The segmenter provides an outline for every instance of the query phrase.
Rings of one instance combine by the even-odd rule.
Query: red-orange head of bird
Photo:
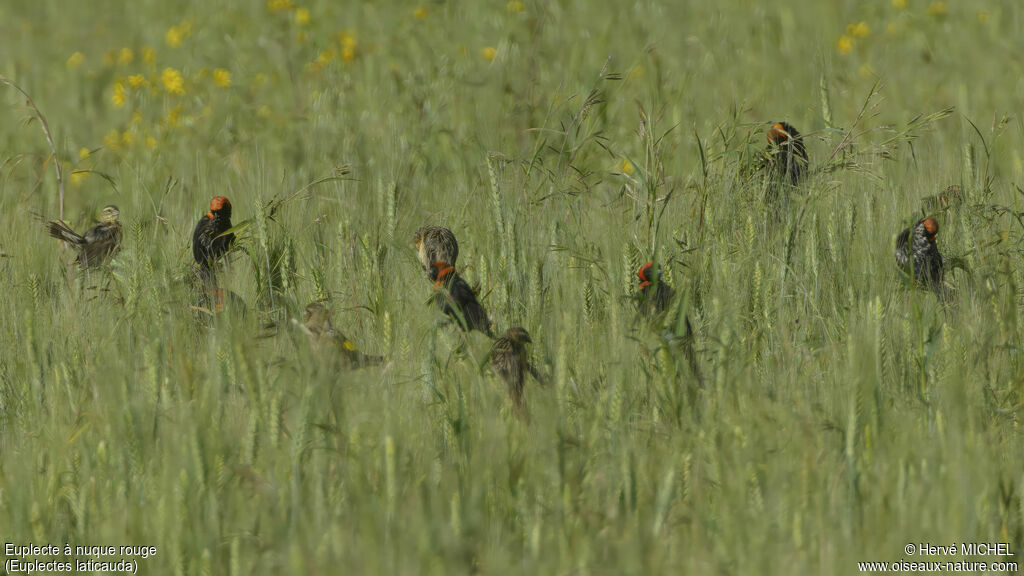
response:
[[[779,122],[772,125],[767,134],[767,139],[773,143],[780,144],[792,138],[797,138],[799,135],[795,128],[787,122]]]
[[[206,215],[207,218],[212,220],[215,214],[223,214],[230,217],[231,211],[231,203],[225,196],[216,196],[211,199],[210,204],[210,211]]]
[[[933,218],[927,218],[922,222],[927,239],[931,242],[935,242],[936,238],[939,228],[937,221]]]
[[[647,262],[641,266],[637,273],[640,280],[640,289],[644,289],[651,285],[652,282],[651,277],[651,272],[653,268],[653,262]]]
[[[454,272],[454,268],[448,263],[441,261],[435,261],[431,267],[431,276],[434,281],[434,288],[439,289],[444,284],[446,277]]]

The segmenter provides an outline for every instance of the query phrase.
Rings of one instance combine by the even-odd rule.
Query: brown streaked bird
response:
[[[436,261],[431,264],[427,275],[434,283],[434,292],[431,297],[434,307],[455,321],[463,331],[477,330],[493,337],[489,319],[486,311],[478,301],[474,291],[469,285],[454,269],[450,264],[442,261]]]
[[[920,219],[915,226],[906,228],[899,233],[896,240],[895,257],[898,267],[914,279],[918,285],[932,289],[941,300],[945,300],[948,296],[943,284],[944,274],[944,265],[943,258],[936,245],[936,238],[939,228],[937,221],[932,217]]]
[[[232,247],[235,237],[233,233],[224,235],[225,232],[231,228],[231,203],[225,196],[217,196],[211,199],[209,211],[197,222],[193,234],[193,257],[203,270],[210,271],[216,262]]]
[[[339,352],[344,365],[351,367],[359,367],[379,364],[384,361],[383,357],[364,354],[358,350],[353,342],[332,326],[330,310],[320,302],[314,302],[306,305],[304,326],[315,348],[322,349],[328,347]]]
[[[424,269],[428,271],[432,262],[446,262],[452,266],[456,265],[459,252],[458,244],[454,234],[448,228],[437,226],[425,226],[418,229],[413,236],[413,243],[417,251],[419,259]]]
[[[637,273],[639,280],[637,299],[637,305],[639,313],[646,318],[660,321],[661,317],[670,307],[674,298],[674,293],[671,287],[663,281],[660,267],[655,266],[653,262],[647,262],[641,266]],[[681,340],[672,335],[672,340],[677,344],[681,345],[682,351],[693,374],[701,388],[703,388],[703,379],[697,359],[694,347],[695,338],[690,319],[686,315],[685,320],[685,333]]]
[[[510,397],[517,412],[524,417],[526,413],[526,406],[524,394],[524,386],[526,374],[532,375],[540,384],[544,384],[543,378],[529,360],[525,345],[532,342],[529,333],[523,327],[512,327],[494,342],[489,353],[491,367],[495,374],[505,382]]]
[[[785,182],[792,186],[798,185],[806,176],[809,160],[808,154],[801,135],[789,122],[777,122],[767,131],[768,146],[765,152],[765,164],[768,170],[770,180],[774,182]],[[770,194],[774,195],[778,191],[770,190]]]
[[[74,246],[79,252],[77,259],[78,264],[84,267],[98,266],[112,257],[119,251],[122,235],[121,225],[119,221],[120,210],[114,205],[107,205],[101,210],[99,222],[94,226],[90,228],[82,235],[77,234],[65,223],[59,220],[51,221],[46,224],[49,234],[53,237],[64,241]]]
[[[957,208],[963,204],[965,200],[965,196],[961,187],[957,185],[951,185],[942,192],[938,194],[928,196],[922,199],[922,209],[923,215],[945,212]]]

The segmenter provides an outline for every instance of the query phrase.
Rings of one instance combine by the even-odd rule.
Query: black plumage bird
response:
[[[210,271],[214,265],[232,246],[235,239],[234,233],[223,234],[231,228],[231,205],[228,199],[222,196],[217,196],[211,199],[209,211],[196,224],[193,234],[193,255],[195,260],[203,270]]]
[[[945,300],[949,296],[944,287],[944,260],[936,244],[936,238],[939,228],[936,220],[930,217],[919,220],[915,226],[906,228],[899,233],[896,240],[895,257],[898,267],[913,278],[918,285],[932,289],[941,300]]]
[[[122,237],[122,229],[119,219],[120,212],[116,205],[108,205],[102,209],[99,222],[81,235],[72,230],[67,224],[60,220],[51,221],[46,224],[49,234],[53,237],[64,241],[75,247],[78,252],[77,263],[84,267],[92,267],[100,265],[115,255],[119,250]]]
[[[783,183],[793,186],[798,185],[806,177],[809,161],[809,156],[801,135],[796,128],[787,122],[774,123],[767,133],[768,145],[765,151],[765,159],[764,164],[767,169],[769,181],[768,195],[770,199],[778,195],[778,184]]]
[[[674,298],[674,292],[670,286],[663,281],[660,267],[656,267],[653,262],[647,262],[641,266],[637,273],[639,280],[637,299],[637,307],[640,314],[649,320],[653,320],[660,324],[663,316],[670,307]],[[670,333],[669,338],[674,345],[679,345],[686,360],[699,386],[703,388],[703,378],[699,366],[694,346],[695,337],[689,317],[684,318],[685,326],[685,333],[681,339]]]
[[[450,264],[442,261],[432,262],[427,275],[434,283],[434,293],[431,298],[433,305],[456,322],[463,331],[477,330],[493,337],[489,319],[486,311],[478,301],[474,291],[469,285],[454,269]]]

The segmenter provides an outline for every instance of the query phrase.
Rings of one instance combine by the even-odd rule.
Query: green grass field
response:
[[[1023,9],[1015,0],[838,2],[535,2],[336,3],[323,0],[15,2],[0,3],[0,74],[26,92],[49,123],[55,158],[33,108],[14,87],[0,84],[0,275],[0,540],[17,544],[153,545],[158,554],[137,562],[141,574],[856,574],[858,561],[924,560],[905,553],[907,543],[1006,542],[1015,554],[1024,551],[1023,327],[1017,322],[1024,289]],[[476,332],[465,343],[424,304],[432,291],[409,240],[424,223],[448,225],[460,241],[459,271],[474,284],[498,329],[521,324],[533,334],[532,359],[549,377],[549,386],[527,383],[530,421],[517,420],[501,384],[485,367],[490,340]],[[191,230],[215,194],[231,198],[236,223],[249,220],[221,282],[245,301],[248,314],[204,315],[190,286]],[[920,216],[921,199],[954,184],[964,188],[967,205],[940,215],[939,249],[960,266],[947,279],[956,296],[949,306],[903,281],[892,256],[895,234]],[[60,216],[57,162],[63,173],[64,220],[83,230],[106,203],[121,208],[123,250],[107,268],[82,274],[39,221]],[[762,202],[763,178],[747,169],[764,146],[769,123],[786,119],[803,131],[812,158],[810,179],[771,207]],[[329,296],[336,326],[366,352],[387,357],[385,366],[345,371],[293,325],[308,302]],[[678,298],[663,328],[637,321],[632,301],[638,265],[653,258],[665,263]],[[693,322],[704,390],[676,349],[661,337],[687,314]]]

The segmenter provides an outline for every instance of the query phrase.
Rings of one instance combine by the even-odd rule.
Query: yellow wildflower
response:
[[[90,173],[90,172],[83,170],[76,170],[71,173],[70,178],[70,183],[74,186],[79,186],[86,180]]]
[[[908,3],[907,0],[892,0],[892,5],[894,8],[901,9],[901,10],[906,8]]]
[[[213,71],[212,76],[213,82],[219,86],[223,87],[227,87],[231,85],[231,74],[227,69],[218,68]]]
[[[121,141],[123,145],[127,147],[132,145],[135,141],[135,135],[131,131],[125,130],[121,136]]]
[[[113,129],[109,132],[108,132],[104,139],[104,143],[106,147],[113,150],[117,150],[120,146],[121,141],[120,134],[117,129]]]
[[[307,26],[310,22],[310,13],[309,9],[305,8],[298,8],[295,12],[295,21],[297,25],[302,26]]]
[[[413,18],[419,20],[426,19],[428,13],[426,9],[422,7],[418,7],[413,13]]]
[[[513,13],[521,13],[525,11],[524,3],[518,0],[510,0],[506,6],[508,12]]]
[[[91,154],[91,152],[88,148],[82,147],[79,151],[78,155],[81,160],[83,160],[88,159]]]
[[[161,77],[161,82],[165,90],[172,95],[185,95],[184,80],[180,72],[172,68],[167,67],[163,71]]]
[[[273,12],[278,12],[289,11],[294,7],[294,3],[290,0],[268,0],[266,5],[269,10]]]
[[[151,64],[155,62],[156,57],[155,52],[153,48],[148,46],[144,46],[142,50],[143,61],[147,64]]]
[[[339,40],[342,46],[341,58],[348,63],[352,62],[356,58],[358,42],[354,34],[347,31],[339,34]]]
[[[334,56],[334,50],[327,50],[321,52],[316,59],[307,64],[307,69],[314,72],[320,71],[327,66],[327,65]],[[257,78],[257,88],[266,82],[265,74],[262,78]]]
[[[987,11],[979,11],[977,14],[977,19],[979,23],[984,24],[988,22],[990,15]]]
[[[865,79],[870,79],[875,77],[876,75],[875,71],[871,65],[867,63],[863,63],[859,68],[858,72],[861,77]]]
[[[128,65],[132,63],[134,59],[134,55],[133,51],[129,48],[125,47],[126,48],[122,48],[118,54],[118,64],[123,65]]]
[[[80,68],[84,61],[84,55],[80,52],[76,51],[68,58],[66,62],[66,66],[70,69],[75,69]]]
[[[862,21],[856,24],[849,24],[846,29],[846,34],[855,38],[864,38],[870,35],[870,27],[864,22]]]
[[[619,167],[620,171],[624,174],[628,175],[632,175],[635,171],[634,167],[630,161],[626,159],[623,159]]]
[[[128,85],[133,88],[137,88],[146,84],[146,80],[144,76],[140,74],[136,74],[128,77],[127,78]]]
[[[945,1],[938,1],[932,3],[927,10],[927,15],[935,17],[942,17],[946,15],[948,11],[947,5]]]
[[[133,112],[130,123],[134,125],[140,124],[143,121],[142,114],[137,110]]]
[[[260,107],[257,111],[257,115],[261,118],[269,118],[272,113],[268,106],[264,104],[260,106]]]
[[[167,45],[173,48],[179,47],[182,43],[184,38],[180,30],[175,26],[170,27],[165,34],[165,41]]]
[[[853,47],[853,39],[846,35],[842,35],[836,43],[836,46],[839,53],[844,55],[848,54],[852,51]]]
[[[156,148],[157,144],[157,140],[151,135],[147,135],[146,140],[146,146],[151,149]]]
[[[126,98],[126,91],[124,83],[119,80],[114,83],[111,99],[115,107],[121,107],[125,104]]]
[[[492,61],[496,58],[498,50],[494,47],[489,46],[481,49],[480,51],[481,57],[488,61]]]
[[[178,124],[182,108],[179,104],[169,111],[164,120],[164,125],[169,129],[176,127]]]

